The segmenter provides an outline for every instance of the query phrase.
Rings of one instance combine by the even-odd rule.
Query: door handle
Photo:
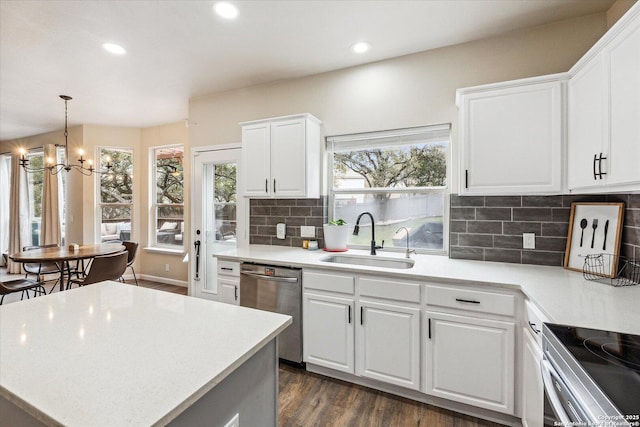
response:
[[[351,324],[352,320],[351,305],[349,305],[348,308],[348,323]]]
[[[607,158],[608,157],[603,157],[603,154],[602,151],[599,155],[598,162],[598,171],[599,179],[603,179],[602,176],[602,175],[606,175],[606,172],[602,172],[602,160],[606,160]]]
[[[275,195],[276,191],[276,180],[274,177],[273,182],[273,192]]]
[[[238,287],[239,286],[235,285],[235,293],[234,298],[235,296],[235,301],[238,301]]]
[[[594,154],[593,163],[593,176],[594,180],[597,180],[596,163],[597,165],[597,154]]]
[[[363,325],[363,306],[361,306],[360,313],[360,324]]]
[[[194,280],[196,281],[200,281],[199,272],[200,250],[201,242],[200,240],[199,240],[195,240],[194,242],[195,254],[195,275]]]
[[[265,181],[265,193],[268,193],[268,178],[266,178]],[[594,167],[595,169],[595,166]]]

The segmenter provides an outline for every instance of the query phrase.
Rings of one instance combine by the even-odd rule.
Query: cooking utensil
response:
[[[598,223],[598,219],[594,219],[592,224],[593,232],[592,237],[591,248],[594,248],[595,234],[596,228],[597,230]]]
[[[580,247],[584,246],[583,245],[583,242],[584,230],[587,226],[588,224],[588,220],[585,218],[583,218],[580,223],[580,226],[582,230],[581,233]]]
[[[606,250],[606,243],[608,228],[609,224],[609,220],[606,220],[604,227],[604,238],[603,247],[603,251]]]

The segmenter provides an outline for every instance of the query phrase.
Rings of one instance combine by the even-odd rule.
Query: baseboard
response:
[[[307,371],[337,379],[403,397],[430,405],[486,420],[508,426],[517,427],[522,427],[522,423],[520,419],[510,415],[468,405],[429,395],[416,391],[370,379],[361,377],[327,368],[320,366],[307,363],[306,368]]]
[[[188,287],[188,283],[185,281],[155,276],[144,274],[136,274],[137,278],[140,279],[152,281],[166,284],[184,287]],[[132,274],[128,275],[125,275],[125,280],[133,280],[134,278]]]

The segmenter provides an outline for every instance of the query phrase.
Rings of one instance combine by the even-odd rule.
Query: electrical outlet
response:
[[[276,237],[279,239],[285,239],[286,233],[286,224],[284,223],[278,223],[276,226]]]
[[[300,237],[305,238],[313,238],[316,236],[315,233],[315,227],[313,226],[300,226]]]
[[[535,233],[523,233],[523,248],[526,249],[535,249]]]
[[[165,264],[165,271],[168,272],[170,271],[170,264],[166,263],[168,264]]]

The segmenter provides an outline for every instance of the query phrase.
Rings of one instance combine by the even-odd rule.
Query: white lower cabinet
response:
[[[425,316],[426,349],[425,390],[428,394],[471,405],[509,414],[514,414],[514,357],[515,323],[454,314],[426,311]]]
[[[234,277],[218,277],[218,296],[217,301],[237,305],[239,305],[239,279]]]
[[[420,388],[420,371],[419,367],[420,343],[420,309],[392,304],[360,300],[360,317],[358,327],[358,342],[357,346],[358,354],[358,375],[417,390]]]
[[[339,371],[351,373],[355,373],[354,354],[354,302],[352,298],[322,295],[305,292],[303,297],[304,329],[304,346],[303,357],[306,362],[328,367]]]
[[[541,349],[536,341],[530,334],[527,329],[523,328],[522,383],[522,421],[523,427],[543,427],[544,397],[544,384],[543,386],[540,366],[540,362],[543,356]]]
[[[349,275],[305,270],[303,274],[303,295],[304,361],[309,363],[416,390],[420,390],[420,285],[416,283],[376,278],[360,275]]]

